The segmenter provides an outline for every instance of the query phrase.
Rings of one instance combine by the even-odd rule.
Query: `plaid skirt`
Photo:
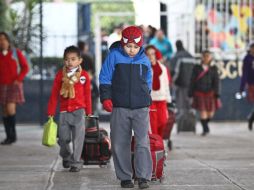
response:
[[[247,90],[247,98],[249,102],[254,103],[254,85],[248,85]]]
[[[5,85],[1,84],[0,87],[0,104],[4,105],[8,103],[14,103],[21,104],[25,102],[23,90],[23,83],[18,83],[20,84],[15,84]]]
[[[206,92],[208,93],[200,92],[195,92],[193,98],[193,100],[192,107],[197,110],[200,111],[214,112],[220,107],[221,107],[220,103],[221,103],[219,99],[215,98],[214,93],[212,92]]]

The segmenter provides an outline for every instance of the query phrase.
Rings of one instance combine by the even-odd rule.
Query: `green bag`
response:
[[[46,146],[50,147],[55,145],[57,141],[57,124],[54,122],[53,117],[49,117],[49,120],[44,124],[43,131],[42,144]]]

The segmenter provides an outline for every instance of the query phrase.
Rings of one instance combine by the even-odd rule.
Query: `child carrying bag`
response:
[[[49,146],[47,147],[51,147],[55,145],[56,145],[57,139],[57,124],[54,122],[53,117],[49,117],[48,121],[44,124],[43,130],[42,145]]]

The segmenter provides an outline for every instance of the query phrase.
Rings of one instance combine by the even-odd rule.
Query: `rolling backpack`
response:
[[[164,163],[166,158],[165,156],[165,152],[163,140],[159,135],[155,134],[149,134],[150,143],[150,147],[152,160],[153,168],[152,175],[152,179],[153,181],[158,180],[162,181],[164,177]],[[135,158],[134,151],[135,144],[134,135],[132,138],[131,148],[132,156],[132,165],[134,173],[133,176],[134,180],[136,177],[135,178],[134,160],[134,156]]]
[[[167,123],[163,131],[163,139],[166,140],[170,139],[171,133],[176,119],[175,116],[175,111],[171,109],[168,109],[168,113],[169,115]]]
[[[102,128],[99,128],[98,117],[96,116],[89,116],[87,117],[86,118],[86,130],[85,137],[82,154],[81,157],[84,162],[84,165],[107,165],[107,163],[109,163],[111,156],[111,143],[110,139],[106,130]]]
[[[182,132],[191,132],[196,133],[196,115],[194,110],[192,109],[191,109],[187,111],[180,116],[179,117],[177,120],[177,133]]]

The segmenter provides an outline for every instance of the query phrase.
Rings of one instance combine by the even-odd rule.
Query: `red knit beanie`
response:
[[[126,45],[128,43],[134,43],[140,47],[143,45],[143,36],[142,32],[140,28],[135,26],[130,26],[126,28],[122,31],[122,35],[121,42],[122,46]]]

